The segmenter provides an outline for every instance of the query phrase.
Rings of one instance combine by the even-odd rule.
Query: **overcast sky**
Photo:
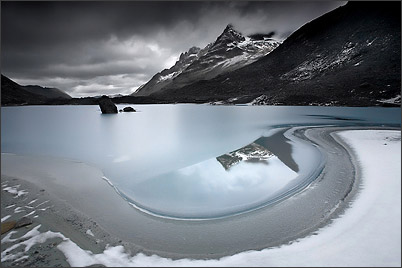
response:
[[[275,31],[277,38],[284,38],[307,22],[345,3],[345,2],[178,2],[20,2],[7,2],[1,1],[1,61],[2,73],[22,85],[35,84],[48,87],[56,87],[65,91],[73,97],[90,96],[105,94],[130,94],[156,74],[165,68],[170,68],[182,53],[193,46],[203,47],[217,38],[229,23],[245,35]]]

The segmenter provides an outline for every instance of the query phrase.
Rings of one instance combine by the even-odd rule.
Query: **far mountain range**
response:
[[[117,96],[111,99],[116,103],[178,103],[183,102],[221,104],[288,105],[320,105],[355,106],[400,105],[401,85],[401,2],[349,2],[344,5],[304,25],[283,41],[275,39],[274,33],[244,36],[229,24],[217,39],[203,48],[193,47],[181,54],[175,65],[156,74],[135,92],[129,96]],[[44,104],[97,104],[97,98],[72,98],[60,90],[35,86],[21,86],[2,75],[1,84],[1,105]]]
[[[36,85],[30,85],[24,86],[20,85],[3,75],[1,75],[1,105],[15,105],[38,104],[51,104],[52,101],[57,99],[65,101],[71,99],[71,96],[59,89],[55,88],[49,88],[43,87]]]

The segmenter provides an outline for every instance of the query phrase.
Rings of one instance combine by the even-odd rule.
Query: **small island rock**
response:
[[[136,110],[134,108],[130,107],[126,107],[122,110],[125,112],[136,112]]]
[[[107,114],[118,113],[118,111],[117,107],[108,97],[104,96],[102,96],[102,97],[99,101],[99,105],[101,110],[103,114]]]

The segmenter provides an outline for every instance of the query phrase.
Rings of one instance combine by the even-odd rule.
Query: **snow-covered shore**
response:
[[[362,186],[350,208],[346,210],[342,216],[312,235],[298,240],[289,245],[257,251],[249,251],[218,259],[208,260],[198,260],[184,259],[174,260],[153,255],[149,256],[142,254],[131,254],[121,245],[107,247],[103,252],[97,254],[81,248],[71,240],[64,236],[53,234],[64,240],[56,246],[65,256],[68,263],[72,266],[86,266],[96,264],[102,264],[108,266],[401,266],[401,152],[400,147],[401,136],[400,131],[380,130],[348,130],[335,134],[347,144],[358,163]],[[52,233],[35,233],[36,236],[51,237]],[[5,238],[2,238],[3,253]]]
[[[149,257],[141,254],[131,257],[125,254],[122,247],[109,248],[102,254],[90,254],[79,250],[70,243],[63,243],[60,247],[74,265],[84,265],[93,264],[100,260],[105,265],[144,266],[275,266],[393,266],[397,267],[401,265],[401,142],[401,136],[400,131],[377,130],[355,130],[342,132],[338,134],[353,150],[361,167],[362,185],[361,191],[352,205],[343,215],[328,226],[323,228],[315,235],[300,240],[292,244],[277,248],[246,252],[223,258],[219,260],[172,260],[153,256]],[[115,264],[109,261],[115,259]]]

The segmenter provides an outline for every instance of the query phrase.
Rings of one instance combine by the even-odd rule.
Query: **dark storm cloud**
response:
[[[7,2],[3,1],[1,5],[2,11],[1,25],[2,51],[2,72],[21,84],[32,83],[48,86],[56,86],[76,96],[95,93],[106,94],[122,93],[128,94],[147,81],[156,73],[174,64],[180,54],[192,46],[202,47],[215,40],[228,23],[232,23],[235,27],[244,34],[276,32],[278,37],[284,37],[312,19],[344,3],[341,2],[176,2]]]
[[[202,3],[194,3],[184,2],[180,3],[166,2],[4,2],[3,6],[3,20],[6,25],[2,29],[6,37],[14,44],[21,44],[26,40],[33,46],[42,46],[49,42],[66,42],[66,44],[82,41],[103,39],[109,35],[114,35],[124,38],[133,33],[137,33],[141,35],[147,35],[158,29],[169,28],[179,20],[189,21],[193,18],[198,16],[197,11]],[[17,31],[24,34],[16,34]]]

